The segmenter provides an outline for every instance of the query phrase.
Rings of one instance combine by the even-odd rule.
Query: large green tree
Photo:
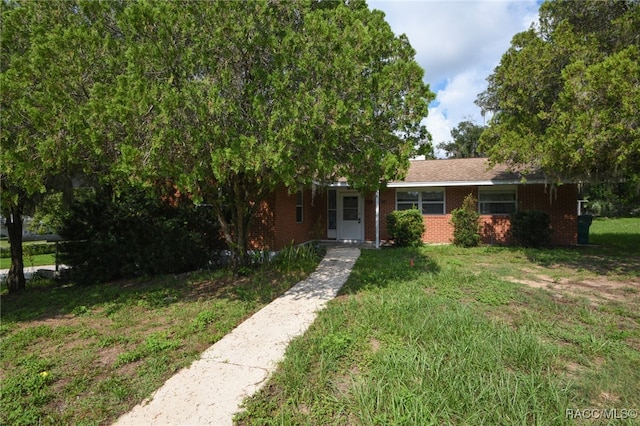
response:
[[[0,111],[2,160],[0,166],[1,212],[5,219],[10,241],[11,263],[7,281],[9,293],[20,292],[25,286],[25,279],[23,269],[22,236],[22,221],[25,210],[31,207],[35,194],[43,191],[48,169],[45,165],[34,141],[38,138],[38,130],[30,112],[38,109],[37,101],[31,99],[31,90],[38,80],[25,77],[34,67],[30,62],[29,53],[31,49],[32,39],[36,37],[30,30],[31,26],[26,24],[33,19],[34,12],[19,8],[16,3],[2,2],[0,8],[2,16],[0,66],[1,112]]]
[[[0,5],[2,18],[0,71],[2,160],[0,164],[0,175],[2,210],[8,225],[11,255],[11,266],[8,277],[9,292],[19,292],[25,288],[22,253],[22,216],[32,211],[48,191],[60,191],[70,195],[73,179],[83,175],[105,176],[114,163],[108,154],[115,138],[105,139],[99,110],[109,99],[107,88],[115,85],[115,73],[109,66],[119,69],[115,60],[118,56],[114,48],[114,15],[120,6],[118,2],[104,3],[69,1],[42,2],[30,1],[2,1]]]
[[[483,156],[479,149],[480,138],[485,127],[476,124],[471,120],[464,120],[451,130],[452,141],[439,143],[437,148],[444,150],[449,158],[473,158]]]
[[[50,29],[63,24],[64,19],[59,19],[60,4],[51,3],[37,7],[33,4],[21,4],[3,1],[0,5],[2,17],[0,74],[1,102],[1,129],[2,161],[0,165],[1,206],[9,234],[11,257],[11,265],[8,276],[8,289],[11,293],[21,291],[25,286],[22,250],[22,215],[31,210],[41,194],[45,192],[48,181],[54,177],[56,167],[65,154],[61,152],[58,156],[50,156],[49,147],[60,141],[64,136],[54,121],[63,101],[59,88],[62,82],[55,82],[60,71],[48,69],[48,59],[53,57],[57,40],[50,36]]]
[[[3,165],[3,180],[32,194],[46,190],[45,176],[29,176],[32,168],[49,176],[93,175],[96,183],[109,186],[171,184],[195,199],[210,203],[238,264],[246,260],[247,238],[251,221],[264,198],[281,184],[295,191],[300,185],[321,185],[345,176],[353,187],[364,191],[378,188],[383,182],[401,177],[415,148],[428,141],[428,134],[421,124],[433,95],[422,81],[423,73],[405,36],[395,37],[381,12],[369,10],[365,2],[320,2],[310,0],[275,2],[153,2],[141,1],[85,2],[3,2],[3,20],[17,30],[10,40],[3,35],[3,82],[3,111],[6,85],[12,96],[5,103],[12,114],[3,115],[3,125],[14,126],[23,118],[29,130],[3,131],[3,149],[11,153],[11,161]],[[52,165],[44,166],[54,152],[60,153]]]
[[[294,191],[301,185],[321,185],[345,176],[354,187],[367,191],[378,187],[381,182],[401,176],[416,145],[427,141],[427,133],[420,123],[433,96],[422,81],[423,71],[414,60],[414,52],[405,37],[395,37],[381,12],[371,12],[364,2],[253,2],[133,3],[121,25],[127,41],[127,64],[118,96],[139,129],[143,139],[125,138],[133,169],[146,170],[156,176],[168,178],[184,191],[211,204],[238,264],[244,262],[252,219],[266,196],[282,184]]]
[[[547,1],[541,5],[538,24],[514,37],[510,47],[488,80],[488,88],[476,101],[481,109],[495,113],[481,139],[481,149],[491,160],[529,169],[541,168],[557,179],[568,177],[583,179],[640,180],[640,36],[640,3],[636,0]]]

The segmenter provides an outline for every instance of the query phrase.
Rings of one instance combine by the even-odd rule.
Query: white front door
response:
[[[338,202],[338,221],[337,228],[339,240],[345,240],[360,241],[364,240],[364,202],[358,193],[354,192],[347,192],[343,193],[339,193]]]

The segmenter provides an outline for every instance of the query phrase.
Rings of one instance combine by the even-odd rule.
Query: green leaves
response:
[[[500,64],[489,78],[489,87],[475,102],[485,110],[495,112],[490,125],[482,137],[481,148],[495,162],[502,162],[530,169],[541,168],[554,178],[627,179],[640,176],[640,135],[637,127],[640,114],[640,70],[637,65],[640,45],[635,28],[640,27],[640,3],[629,1],[604,1],[572,2],[548,1],[541,6],[539,26],[514,36],[511,48],[504,54]]]
[[[391,237],[394,241],[394,245],[400,247],[419,247],[423,245],[422,237],[425,231],[425,226],[422,212],[416,208],[400,211],[396,210],[387,215],[387,227]]]
[[[465,198],[461,207],[453,210],[452,215],[451,222],[454,227],[454,236],[453,243],[458,246],[465,247],[473,247],[478,246],[481,240],[479,220],[480,216],[477,209],[478,201],[473,194],[468,194]]]
[[[246,229],[254,209],[274,187],[329,182],[345,176],[356,189],[375,189],[384,181],[402,177],[415,146],[429,138],[421,123],[434,96],[422,81],[423,72],[414,59],[414,52],[405,37],[395,37],[380,11],[370,11],[365,3],[249,2],[83,2],[26,2],[2,3],[3,22],[2,67],[3,99],[3,147],[10,151],[11,162],[3,163],[3,180],[9,178],[30,193],[42,189],[48,175],[92,174],[97,182],[115,187],[137,183],[172,182],[195,197],[213,204],[220,218],[233,217],[228,225],[230,242]],[[38,176],[29,175],[29,168],[37,170]]]
[[[438,148],[446,151],[449,158],[469,158],[482,156],[478,149],[480,138],[485,128],[484,126],[477,125],[472,121],[466,120],[459,123],[455,128],[451,130],[451,135],[454,141],[438,143]]]
[[[582,61],[569,65],[564,72],[566,84],[558,102],[558,125],[551,129],[557,135],[567,135],[576,146],[577,151],[599,163],[608,167],[614,172],[637,169],[637,162],[640,158],[640,58],[638,46],[630,46],[625,49],[609,56],[602,61],[589,66]]]

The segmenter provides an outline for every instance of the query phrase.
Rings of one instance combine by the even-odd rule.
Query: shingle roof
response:
[[[541,174],[524,175],[517,172],[509,171],[505,165],[497,165],[490,169],[486,158],[469,158],[464,159],[416,160],[412,161],[406,178],[401,181],[390,182],[388,186],[392,187],[413,185],[422,186],[440,186],[473,185],[514,184],[521,183],[525,177],[527,182],[545,182],[545,177]]]

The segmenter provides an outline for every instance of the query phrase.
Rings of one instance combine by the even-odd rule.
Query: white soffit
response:
[[[429,187],[439,187],[462,186],[483,186],[506,185],[533,184],[546,183],[532,180],[525,181],[515,180],[503,181],[460,181],[438,182],[389,182],[386,187],[393,188]]]

